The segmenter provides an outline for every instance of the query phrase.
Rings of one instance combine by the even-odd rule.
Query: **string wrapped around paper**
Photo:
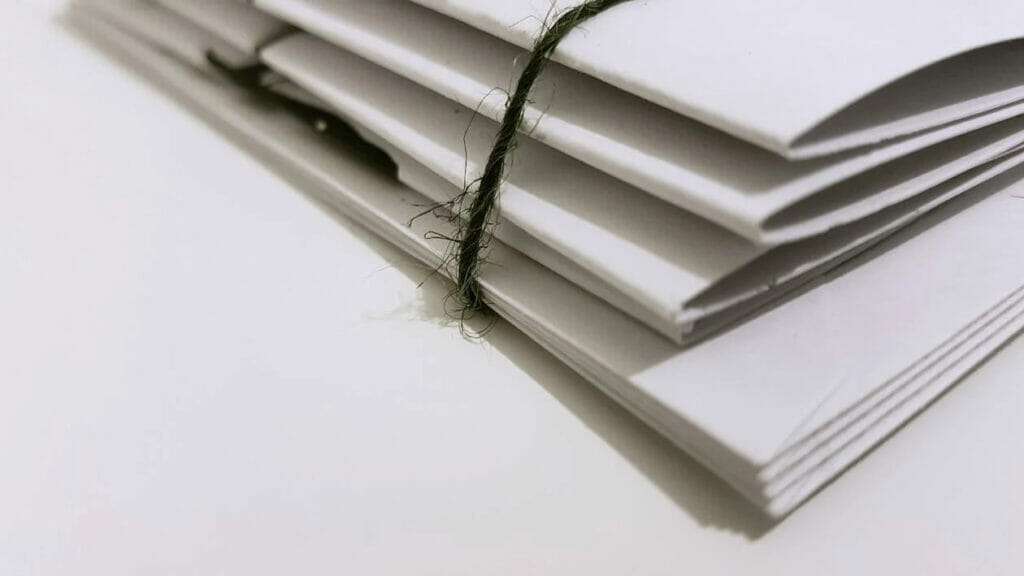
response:
[[[493,225],[492,216],[497,204],[506,166],[516,147],[518,136],[523,127],[525,109],[534,84],[543,72],[552,54],[564,38],[577,26],[611,8],[631,0],[589,0],[559,15],[537,40],[511,95],[502,122],[471,203],[463,216],[458,235],[452,240],[456,245],[454,252],[457,264],[456,284],[461,305],[470,312],[484,309],[486,305],[478,280],[482,252],[488,243],[489,228]]]

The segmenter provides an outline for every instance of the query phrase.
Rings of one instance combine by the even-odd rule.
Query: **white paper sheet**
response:
[[[950,384],[1020,327],[1013,320],[984,322],[994,306],[1005,305],[1024,283],[1020,237],[1024,232],[1021,204],[1005,178],[948,209],[955,214],[935,227],[922,223],[913,237],[793,301],[716,340],[732,350],[721,354],[708,345],[682,352],[666,347],[660,339],[542,268],[498,246],[500,266],[489,268],[483,281],[497,308],[630,408],[742,488],[754,478],[743,474],[761,469],[770,456],[798,443],[800,438],[778,433],[797,430],[810,414],[832,420],[820,412],[837,388],[862,391],[861,398],[935,350],[950,346],[948,335],[960,336],[959,357],[946,356],[920,373],[936,387],[925,389],[898,409],[881,413],[886,418],[801,479],[789,500],[772,499],[768,511],[782,514],[876,442],[938,391]],[[247,95],[206,79],[108,29],[103,35],[122,49],[122,55],[148,67],[157,78],[227,127],[249,147],[310,179],[309,192],[341,208],[427,262],[435,262],[442,247],[422,238],[427,225],[408,227],[403,224],[416,210],[417,194],[358,164],[293,118],[254,104]],[[1011,305],[999,319],[1018,313]],[[703,373],[701,381],[684,377]],[[834,358],[825,363],[809,356]]]
[[[127,28],[145,29],[151,34],[153,41],[158,43],[166,50],[174,52],[176,56],[200,68],[209,68],[208,53],[213,52],[227,65],[241,67],[257,62],[253,55],[239,50],[219,37],[197,27],[190,21],[151,3],[134,0],[82,0],[81,4],[88,5],[90,9],[103,13],[108,18]]]
[[[878,147],[809,162],[792,163],[730,136],[553,63],[534,90],[525,123],[531,137],[667,201],[705,217],[758,242],[777,244],[816,234],[906,198],[906,189],[875,190],[863,181],[853,184],[862,193],[877,192],[870,203],[855,203],[840,182],[937,143],[1024,112],[1023,103]],[[257,0],[257,6],[493,120],[502,118],[507,100],[504,90],[512,83],[523,60],[523,50],[406,1]],[[1024,77],[1024,58],[1018,57],[999,70],[1001,74]],[[930,90],[948,93],[950,83]],[[953,156],[965,155],[954,144]]]
[[[220,37],[238,50],[247,54],[256,55],[259,48],[271,41],[287,33],[291,29],[288,25],[264,12],[253,8],[250,3],[236,0],[155,0],[161,5]]]
[[[887,213],[861,226],[833,232],[828,243],[814,237],[800,245],[778,249],[753,278],[735,278],[742,268],[755,262],[766,250],[732,238],[726,232],[689,217],[563,156],[527,141],[517,151],[517,166],[509,176],[502,197],[502,217],[546,246],[588,271],[607,286],[583,285],[680,342],[704,335],[699,323],[709,315],[801,275],[807,276],[831,258],[871,241],[894,216]],[[354,124],[363,127],[364,138],[380,142],[398,161],[403,179],[438,202],[456,196],[464,182],[475,178],[492,141],[495,127],[479,117],[466,132],[470,111],[311,36],[296,34],[267,48],[262,57],[275,69],[317,95]],[[940,164],[951,168],[936,175],[921,167],[921,176],[890,186],[915,192],[939,185],[947,176],[998,157],[1024,143],[1024,120],[1015,120],[966,137],[961,146],[945,154]],[[884,172],[875,175],[875,184],[865,177],[845,185],[841,191],[852,199],[900,178]],[[561,268],[548,254],[518,246],[534,258],[573,279],[580,277]],[[715,293],[717,283],[727,278],[733,279],[728,298]],[[420,164],[449,182],[447,187],[416,168]],[[912,212],[917,208],[904,206],[892,212]],[[690,302],[701,297],[703,306],[690,306]],[[869,204],[877,200],[869,195],[861,203]],[[934,150],[922,163],[936,158]]]
[[[989,110],[1022,98],[1020,77],[1001,76],[997,65],[976,84],[963,80],[964,69],[981,72],[971,56],[936,75],[908,85],[891,84],[922,68],[976,50],[1019,38],[1024,6],[1012,0],[986,0],[968,3],[957,0],[936,0],[925,5],[909,2],[824,0],[820,2],[736,0],[694,3],[671,0],[629,1],[590,21],[562,43],[554,59],[625,90],[780,153],[798,157],[829,153],[852,146],[876,142]],[[549,16],[577,4],[578,0],[412,0],[525,48],[530,47]],[[887,85],[896,89],[892,97],[850,108],[851,118],[836,117],[831,126],[821,124]],[[903,116],[874,118],[879,111],[904,111]],[[1010,65],[1020,57],[998,58]],[[928,90],[936,84],[945,85],[945,91]],[[1020,45],[1011,47],[1019,55]]]

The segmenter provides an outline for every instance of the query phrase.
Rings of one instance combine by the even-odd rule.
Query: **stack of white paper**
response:
[[[916,9],[867,3],[723,2],[712,5],[653,0],[621,4],[570,34],[534,94],[523,135],[501,196],[501,217],[481,280],[494,309],[775,516],[792,509],[1024,327],[1024,204],[1011,193],[1024,157],[1024,41],[1016,40],[1024,7],[998,0],[964,6],[951,0]],[[255,0],[78,0],[68,18],[77,29],[128,60],[273,165],[300,176],[313,192],[431,265],[439,266],[449,247],[429,233],[453,234],[447,219],[413,218],[431,204],[452,199],[480,174],[507,97],[505,92],[549,12],[549,4],[527,0]],[[321,133],[270,91],[350,123],[362,139]],[[219,67],[262,73],[262,86],[238,83]],[[398,177],[367,159],[369,143],[388,155]]]

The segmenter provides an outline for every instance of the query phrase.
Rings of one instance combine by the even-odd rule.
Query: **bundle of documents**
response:
[[[638,0],[613,7],[570,32],[532,92],[520,140],[500,195],[500,215],[479,278],[492,308],[775,517],[791,511],[1024,328],[1024,171],[1024,100],[1024,3],[1007,0],[936,0],[928,4],[829,0],[802,2]],[[451,274],[449,238],[456,234],[457,220],[424,209],[457,199],[480,175],[516,80],[536,39],[558,15],[581,0],[76,0],[66,18],[76,31],[137,69],[272,167],[432,267]]]

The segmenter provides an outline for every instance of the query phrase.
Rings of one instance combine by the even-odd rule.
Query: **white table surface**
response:
[[[342,217],[324,211],[157,91],[53,23],[61,1],[9,0],[1,4],[0,97],[0,574],[765,574],[1024,574],[1024,341],[1020,339],[786,520],[771,526],[724,485],[513,329],[501,323],[483,342],[465,342],[439,306],[446,288],[433,280],[417,288],[427,271]]]

